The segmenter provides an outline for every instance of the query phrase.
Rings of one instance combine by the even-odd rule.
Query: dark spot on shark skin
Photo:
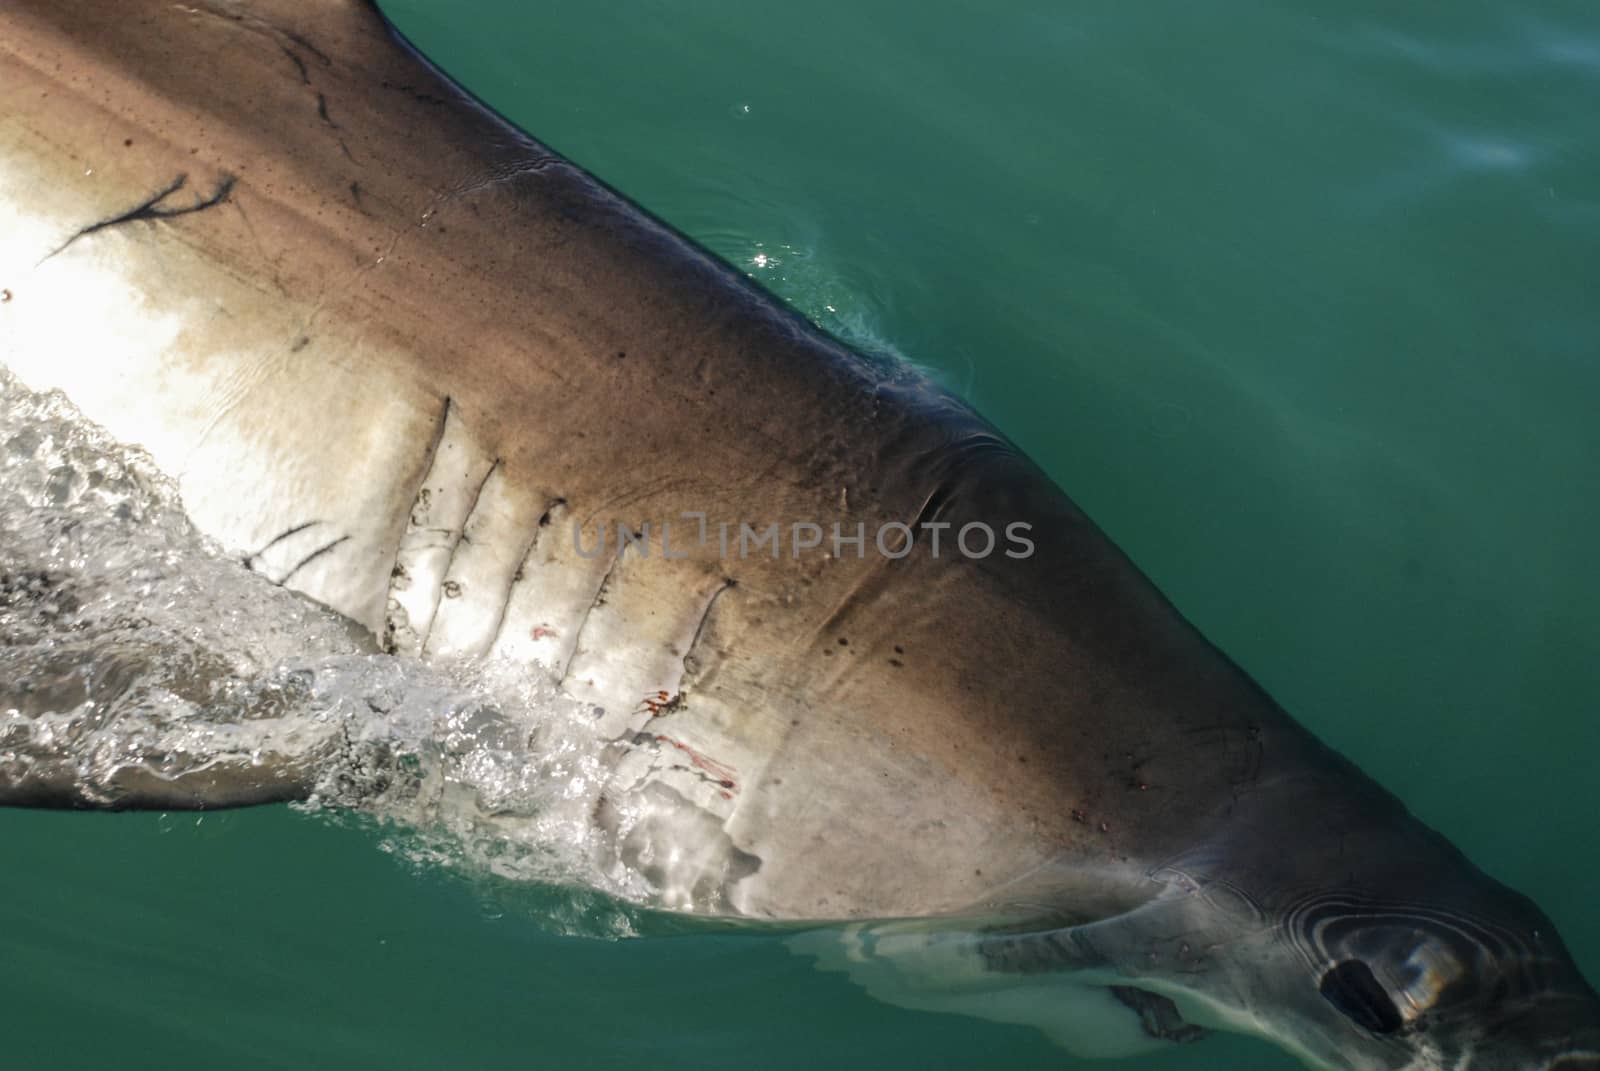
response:
[[[302,335],[291,345],[291,352],[297,353],[303,350],[309,345],[311,340],[308,336]]]
[[[123,142],[124,147],[132,147],[135,141],[131,138],[125,138]]]
[[[8,289],[0,289],[0,304],[8,303],[12,300],[14,296],[12,291]]]

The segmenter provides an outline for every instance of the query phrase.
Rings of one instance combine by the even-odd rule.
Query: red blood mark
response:
[[[687,745],[664,735],[657,735],[656,740],[670,745],[684,752],[695,767],[707,773],[719,785],[725,789],[736,789],[735,777],[736,771],[703,755]]]
[[[659,690],[642,700],[635,710],[643,710],[648,712],[651,717],[656,717],[677,709],[681,704],[681,696],[670,696],[666,690]]]
[[[536,641],[549,637],[556,637],[558,634],[557,630],[542,625],[533,627],[530,634],[532,639]]]

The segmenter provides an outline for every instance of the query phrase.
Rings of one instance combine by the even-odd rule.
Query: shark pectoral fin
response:
[[[288,717],[269,717],[161,725],[134,717],[98,719],[91,713],[35,714],[13,708],[0,713],[0,806],[64,809],[152,810],[206,810],[303,800],[315,793],[326,796],[350,795],[350,780],[385,766],[347,738],[341,723]]]
[[[0,751],[0,806],[60,809],[157,810],[210,810],[308,799],[317,784],[316,773],[302,759],[279,755],[210,759],[188,768],[165,768],[152,757],[126,759],[99,774],[85,770],[70,756],[43,756]]]
[[[212,568],[156,503],[125,502],[134,521],[110,520],[102,529],[85,520],[90,511],[13,516],[0,535],[0,806],[64,809],[212,809],[316,798],[358,798],[390,773],[393,747],[382,720],[318,693],[318,663],[289,663],[284,654],[304,635],[314,651],[352,655],[356,667],[372,644],[355,623],[312,606],[309,600],[231,566]],[[107,565],[104,571],[59,569],[55,563],[71,558],[100,559],[139,565]],[[284,629],[282,642],[267,629],[233,628],[252,612]],[[118,462],[89,455],[71,461],[87,472],[116,471]],[[162,542],[138,542],[135,525],[160,533]],[[119,570],[139,568],[137,584]],[[306,627],[292,633],[279,621]]]
[[[351,742],[347,719],[303,713],[304,678],[293,674],[265,680],[246,690],[229,687],[224,658],[198,648],[115,642],[114,637],[82,645],[64,643],[49,652],[17,648],[20,659],[0,662],[0,806],[76,809],[192,810],[247,806],[342,793],[346,771],[378,767],[369,754],[372,744]]]

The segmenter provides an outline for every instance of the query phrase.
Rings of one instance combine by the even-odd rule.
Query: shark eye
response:
[[[1405,1024],[1402,1015],[1368,965],[1358,960],[1348,960],[1338,964],[1323,975],[1319,988],[1322,995],[1342,1013],[1358,1025],[1374,1033],[1389,1034],[1397,1031]]]

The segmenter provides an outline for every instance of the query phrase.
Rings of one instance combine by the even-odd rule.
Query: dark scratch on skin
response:
[[[452,103],[445,99],[422,91],[411,85],[384,80],[380,84],[382,88],[406,94],[419,103],[440,106],[444,106]]]
[[[301,83],[308,86],[311,84],[308,69],[303,59],[294,51],[286,45],[279,43],[279,47],[283,54],[288,57],[297,69]]]
[[[321,547],[305,557],[280,579],[276,583],[280,587],[285,585],[303,568],[332,551],[336,548],[350,539],[350,535],[344,535]]]
[[[316,109],[320,120],[331,130],[335,132],[335,139],[346,158],[354,163],[355,159],[341,133],[342,127],[331,118],[325,94],[319,91],[316,95]]]
[[[217,10],[215,4],[202,0],[196,10],[225,19],[245,30],[268,37],[293,64],[300,83],[308,88],[313,86],[309,66],[299,51],[309,54],[320,67],[332,69],[335,65],[328,54],[302,34],[282,28],[264,19],[235,12]],[[337,126],[328,119],[325,102],[319,92],[319,115],[337,131]],[[343,153],[353,163],[357,162],[345,141],[340,136],[337,141]]]
[[[654,496],[677,490],[695,490],[704,483],[703,477],[664,478],[647,482],[640,486],[620,492],[612,497],[596,503],[577,523],[586,528],[603,513],[615,514],[624,508]]]
[[[272,266],[272,283],[282,296],[289,297],[289,292],[278,273],[279,260],[269,256],[242,202],[238,199],[232,199],[230,202],[239,215],[249,233],[258,253],[264,261]]]
[[[245,558],[242,563],[246,568],[254,572],[254,563],[275,546],[300,533],[323,523],[319,520],[313,520],[290,527],[271,540],[257,551]]]
[[[217,205],[228,199],[237,181],[235,176],[224,173],[209,196],[198,198],[192,204],[168,207],[161,205],[163,201],[186,187],[188,179],[186,174],[180,173],[171,183],[135,207],[117,215],[90,225],[77,232],[40,261],[41,264],[62,252],[79,239],[109,228],[133,222],[154,222],[199,212]]]
[[[311,53],[324,67],[332,67],[333,63],[329,56],[303,35],[293,31],[279,30],[289,41]]]

